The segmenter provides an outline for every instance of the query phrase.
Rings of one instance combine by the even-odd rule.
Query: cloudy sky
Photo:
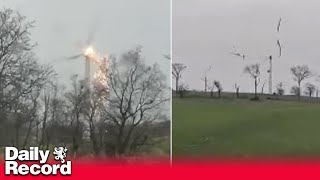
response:
[[[0,6],[17,10],[23,15],[27,16],[28,20],[36,20],[35,27],[32,31],[32,41],[39,43],[35,50],[39,59],[43,63],[53,63],[56,70],[59,74],[62,81],[65,83],[69,81],[71,75],[75,74],[84,75],[84,63],[83,59],[68,62],[58,61],[66,57],[79,53],[81,48],[79,44],[84,43],[87,39],[89,34],[95,31],[93,43],[94,47],[102,54],[113,54],[117,55],[138,45],[143,45],[143,52],[147,62],[151,64],[155,62],[159,63],[165,73],[170,76],[170,62],[163,59],[163,54],[168,54],[170,51],[170,1],[168,0],[100,0],[44,0],[0,0]]]
[[[253,82],[248,75],[243,73],[243,69],[245,65],[255,63],[261,63],[262,71],[261,84],[265,83],[265,92],[268,92],[268,74],[267,74],[268,62],[266,56],[273,55],[273,75],[274,79],[273,84],[273,90],[278,82],[283,82],[287,93],[289,88],[295,83],[292,78],[289,69],[294,65],[307,64],[314,73],[320,74],[320,22],[318,19],[320,16],[320,1],[314,0],[173,0],[173,61],[186,63],[187,68],[183,76],[183,82],[189,85],[190,89],[204,89],[203,82],[200,80],[206,68],[211,65],[213,66],[212,72],[208,75],[211,80],[215,79],[221,81],[223,86],[226,91],[233,91],[235,82],[241,85],[240,91],[253,92]],[[247,55],[248,59],[244,61],[240,58],[230,54],[233,50],[233,45],[235,45],[239,52]],[[280,59],[278,56],[278,50],[276,42],[278,38],[282,41],[283,53]],[[276,27],[280,17],[282,17],[282,22],[280,33],[276,33]],[[316,77],[304,80],[304,84],[308,82],[315,83],[320,87],[320,82],[316,82]]]

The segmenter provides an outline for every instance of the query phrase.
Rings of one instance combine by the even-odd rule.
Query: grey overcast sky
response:
[[[39,59],[43,63],[47,63],[58,60],[64,57],[75,55],[80,51],[78,44],[87,40],[88,34],[96,29],[93,45],[101,54],[111,54],[118,55],[138,45],[143,45],[143,54],[147,62],[151,64],[157,62],[161,67],[170,81],[170,62],[163,58],[163,54],[170,54],[170,0],[69,0],[0,0],[0,8],[11,8],[18,11],[30,20],[36,20],[35,26],[32,31],[32,41],[39,43],[35,50]],[[74,74],[84,75],[84,61],[79,59],[74,61],[54,63],[54,67],[65,84],[69,80],[71,75]]]
[[[307,64],[315,74],[320,74],[320,1],[316,0],[173,0],[173,62],[181,62],[186,64],[187,68],[183,76],[183,82],[189,85],[190,89],[204,89],[203,82],[200,80],[204,71],[210,64],[214,67],[209,75],[210,80],[216,79],[221,81],[223,86],[226,91],[234,91],[234,83],[240,84],[240,91],[253,92],[253,82],[248,75],[243,73],[243,69],[245,65],[255,63],[261,63],[262,71],[261,84],[266,83],[264,92],[268,92],[268,73],[267,75],[268,62],[265,57],[272,54],[274,58],[273,63],[273,91],[279,82],[283,82],[287,93],[289,93],[289,88],[295,83],[290,73],[290,67],[294,65]],[[233,44],[237,47],[238,51],[249,56],[245,61],[238,57],[230,55],[233,50]],[[278,52],[276,41],[279,37],[281,41],[283,49],[281,58],[277,58]],[[316,75],[312,78],[305,80],[303,84],[310,82],[315,84],[320,88],[320,82],[316,82]],[[282,17],[282,22],[280,33],[276,33],[276,27],[280,17]]]

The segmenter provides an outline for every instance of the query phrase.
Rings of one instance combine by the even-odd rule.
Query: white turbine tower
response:
[[[79,58],[83,57],[85,61],[84,68],[84,77],[87,84],[88,85],[90,85],[91,81],[91,63],[93,63],[96,59],[95,51],[91,45],[88,45],[84,50],[83,48],[82,53],[72,56],[66,59],[71,60],[75,60]]]
[[[91,82],[91,64],[93,60],[92,58],[93,58],[92,56],[94,55],[94,51],[92,47],[93,46],[89,46],[85,51],[84,53],[85,61],[85,80],[88,81],[86,82],[90,84]]]
[[[272,90],[273,92],[272,87],[272,57],[270,54],[269,59],[269,71],[268,69],[269,77],[269,94],[272,95]]]

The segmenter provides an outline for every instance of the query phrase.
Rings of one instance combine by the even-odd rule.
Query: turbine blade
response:
[[[88,33],[88,38],[86,42],[86,45],[89,45],[93,42],[96,31],[95,29],[91,31]]]
[[[90,28],[88,33],[88,37],[86,43],[86,45],[91,45],[91,44],[93,41],[98,29],[99,24],[100,24],[102,12],[97,12],[97,14],[96,14],[91,22],[92,23],[90,27],[89,25]]]
[[[280,32],[280,28],[282,19],[281,16],[278,22],[277,28],[277,32]]]
[[[277,44],[279,49],[279,53],[278,57],[280,58],[282,54],[282,47],[280,41],[281,40],[277,40]]]
[[[73,60],[78,58],[82,56],[84,54],[77,54],[79,55],[75,55],[67,58],[69,60]]]

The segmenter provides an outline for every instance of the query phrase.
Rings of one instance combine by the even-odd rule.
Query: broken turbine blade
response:
[[[66,58],[69,60],[73,60],[78,58],[82,56],[84,54],[80,54]]]

